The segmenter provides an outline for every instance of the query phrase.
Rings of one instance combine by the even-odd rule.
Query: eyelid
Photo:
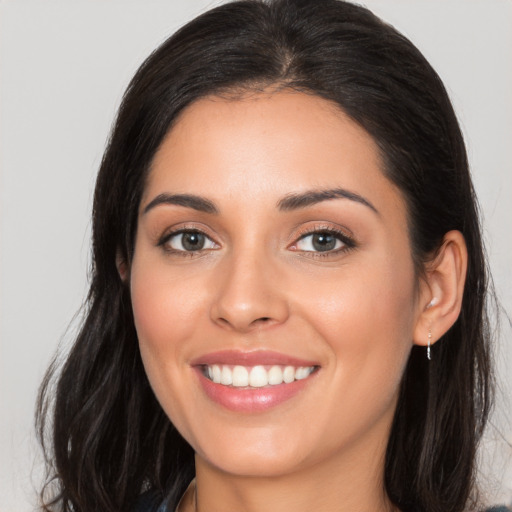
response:
[[[357,247],[358,243],[351,231],[331,224],[320,223],[322,224],[309,225],[300,230],[294,236],[294,240],[288,247],[288,248],[297,252],[307,253],[308,255],[316,257],[323,257],[348,251]],[[339,240],[343,243],[343,247],[327,251],[308,251],[300,249],[296,247],[299,241],[309,236],[321,233],[325,233],[334,235]]]
[[[301,253],[306,253],[312,257],[324,257],[340,253],[347,252],[355,248],[359,245],[351,231],[347,228],[323,222],[321,223],[310,224],[301,227],[293,234],[293,241],[287,245],[288,249],[294,251]],[[210,230],[204,225],[199,226],[195,223],[189,224],[185,223],[170,227],[157,239],[156,245],[160,247],[167,252],[182,255],[196,255],[202,252],[206,252],[220,248],[220,244],[215,237],[210,234]],[[164,246],[173,237],[183,233],[195,233],[200,233],[217,246],[213,248],[198,249],[197,251],[190,251],[168,248]],[[312,251],[300,249],[296,247],[299,241],[309,236],[322,233],[331,234],[342,242],[343,246],[339,248],[325,251]]]
[[[327,232],[322,232],[318,233],[314,233],[306,235],[298,239],[296,243],[296,250],[303,252],[322,253],[335,253],[347,246],[347,244],[341,239],[339,235]],[[331,238],[334,243],[334,247],[322,250],[315,248],[315,243],[313,238],[317,236],[326,236]],[[311,248],[307,247],[309,244]],[[312,239],[309,242],[308,239]]]
[[[210,234],[208,229],[204,226],[198,227],[197,224],[183,224],[171,227],[164,231],[164,233],[157,239],[156,245],[168,253],[186,255],[192,255],[205,251],[215,250],[212,248],[200,249],[196,251],[188,251],[170,248],[166,248],[165,246],[170,239],[178,235],[185,233],[198,233],[202,235],[212,242],[217,246],[216,248],[220,247],[220,245],[215,238],[215,237]]]

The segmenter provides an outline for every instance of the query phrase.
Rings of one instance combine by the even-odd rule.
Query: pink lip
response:
[[[204,375],[202,366],[217,364],[252,366],[261,365],[289,365],[299,367],[319,366],[317,363],[270,351],[261,351],[245,352],[228,350],[207,354],[196,359],[191,363],[195,370],[203,390],[210,400],[234,412],[249,413],[262,412],[275,407],[292,398],[304,389],[315,377],[317,372],[312,373],[308,378],[290,383],[259,388],[240,388],[222,385],[213,382]]]
[[[191,363],[192,366],[220,364],[233,365],[238,365],[250,367],[258,365],[277,365],[302,367],[317,366],[318,363],[310,360],[306,360],[271,351],[255,351],[247,352],[231,350],[225,350],[207,354],[194,359]]]
[[[310,379],[314,378],[316,372],[306,379],[295,381],[291,383],[265,387],[263,388],[237,388],[214,383],[203,375],[200,367],[196,367],[198,377],[201,385],[206,394],[211,400],[228,409],[235,412],[252,413],[261,412],[277,406],[295,396],[309,384]]]

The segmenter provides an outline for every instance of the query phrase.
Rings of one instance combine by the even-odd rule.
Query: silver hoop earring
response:
[[[428,335],[427,354],[428,361],[429,360],[431,360],[431,339],[432,337],[431,328],[429,328]]]

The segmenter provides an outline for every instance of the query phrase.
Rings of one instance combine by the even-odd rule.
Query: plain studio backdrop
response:
[[[129,80],[142,60],[162,41],[190,18],[219,3],[205,0],[0,0],[0,343],[0,512],[27,512],[35,508],[37,501],[35,489],[40,487],[41,460],[33,430],[33,412],[37,389],[48,363],[60,343],[65,351],[77,330],[72,320],[86,295],[90,248],[90,207],[95,177],[115,111]],[[417,45],[444,80],[456,108],[467,142],[475,183],[483,211],[485,237],[498,295],[510,317],[512,310],[512,151],[512,2],[508,0],[365,0],[361,1],[408,36]],[[512,391],[510,376],[512,364],[511,330],[505,317],[498,354],[501,397],[484,445],[482,467],[491,501],[512,501],[512,450],[506,445],[512,441],[511,414],[504,403]]]

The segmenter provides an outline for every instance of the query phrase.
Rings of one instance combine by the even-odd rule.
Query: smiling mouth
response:
[[[229,387],[242,388],[258,388],[276,386],[283,384],[289,384],[299,380],[303,380],[307,378],[320,367],[316,366],[305,366],[277,365],[268,366],[264,365],[249,366],[219,364],[208,365],[204,364],[201,369],[204,376],[214,383]]]

